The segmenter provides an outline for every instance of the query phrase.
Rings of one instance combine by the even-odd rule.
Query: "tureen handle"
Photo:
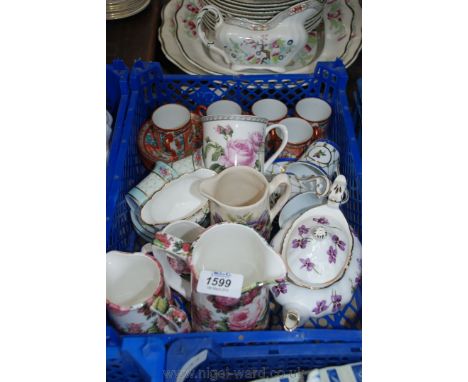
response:
[[[345,199],[347,182],[345,177],[343,175],[339,175],[332,184],[330,193],[328,197],[328,205],[334,207],[338,207],[343,201]]]
[[[215,45],[213,41],[208,41],[208,40],[202,26],[202,21],[204,16],[206,12],[212,13],[217,19],[215,26],[215,31],[219,27],[224,23],[223,17],[220,11],[216,6],[210,5],[205,5],[200,11],[196,19],[197,28],[197,33],[202,43],[206,46],[208,50],[212,50],[218,53],[224,60],[229,66],[230,60],[228,56],[225,51],[219,48]]]

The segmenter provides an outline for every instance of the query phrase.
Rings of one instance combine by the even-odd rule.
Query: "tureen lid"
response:
[[[329,217],[321,216],[305,218],[299,225],[295,225],[287,243],[285,242],[286,258],[290,279],[300,285],[319,288],[327,286],[335,282],[339,279],[349,263],[351,249],[353,244],[351,235],[347,234],[343,228],[335,225]]]
[[[324,288],[338,281],[343,275],[350,262],[353,245],[353,240],[348,223],[337,207],[344,193],[345,183],[344,177],[339,176],[332,186],[332,192],[329,196],[328,204],[311,209],[295,220],[283,242],[282,254],[288,269],[288,277],[298,285],[313,288]]]

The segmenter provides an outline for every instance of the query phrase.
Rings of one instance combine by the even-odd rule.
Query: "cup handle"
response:
[[[320,125],[318,123],[314,122],[311,124],[313,130],[312,141],[316,141],[314,140],[321,138]]]
[[[281,185],[286,185],[286,189],[277,201],[273,207],[270,211],[270,221],[272,221],[280,211],[289,199],[291,192],[291,185],[287,174],[279,174],[273,178],[269,185],[269,196],[274,193],[275,190]]]
[[[152,307],[150,308],[152,312],[156,313],[166,324],[166,326],[170,327],[172,333],[187,333],[191,331],[191,327],[186,313],[181,309],[173,305],[169,305],[169,307],[165,313],[164,313]]]
[[[204,105],[198,105],[195,110],[195,114],[196,114],[201,117],[205,116],[207,111],[207,107]]]
[[[264,171],[265,171],[271,166],[275,159],[279,156],[286,146],[288,141],[288,131],[286,126],[281,124],[274,124],[269,126],[268,126],[265,132],[265,139],[266,139],[270,131],[277,128],[281,130],[283,138],[280,146],[271,156],[265,164],[264,167]]]
[[[160,232],[156,232],[153,241],[153,245],[160,249],[177,258],[187,261],[191,255],[192,243],[185,242],[181,239],[175,236],[171,235],[167,233]]]

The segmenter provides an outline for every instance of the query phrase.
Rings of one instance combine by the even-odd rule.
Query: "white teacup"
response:
[[[288,131],[288,136],[287,145],[279,157],[282,158],[293,158],[298,159],[304,152],[310,144],[313,138],[313,128],[308,122],[301,118],[295,117],[289,117],[291,118],[286,118],[280,121],[281,124],[285,125]],[[277,134],[279,140],[283,140],[283,136],[280,130]]]
[[[309,97],[310,98],[305,98],[298,102],[295,107],[296,115],[306,120],[310,123],[314,130],[314,135],[313,139],[323,138],[327,136],[329,121],[332,113],[332,109],[330,105],[325,101],[319,98]]]
[[[259,117],[266,118],[269,123],[278,123],[287,116],[288,110],[287,106],[282,102],[278,100],[274,99],[263,99],[256,102],[252,105],[252,114]]]
[[[242,109],[240,105],[233,101],[229,100],[220,100],[213,103],[207,108],[206,113],[207,116],[216,115],[238,115],[242,114]]]

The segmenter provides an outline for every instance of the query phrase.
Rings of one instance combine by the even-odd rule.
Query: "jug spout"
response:
[[[264,283],[267,284],[275,282],[275,280],[284,279],[286,275],[287,270],[284,262],[280,255],[273,250],[267,243],[264,255],[264,276],[263,274]]]
[[[200,194],[209,200],[212,201],[218,202],[215,197],[215,191],[217,187],[219,178],[219,173],[218,175],[202,180],[199,185],[199,190]]]

